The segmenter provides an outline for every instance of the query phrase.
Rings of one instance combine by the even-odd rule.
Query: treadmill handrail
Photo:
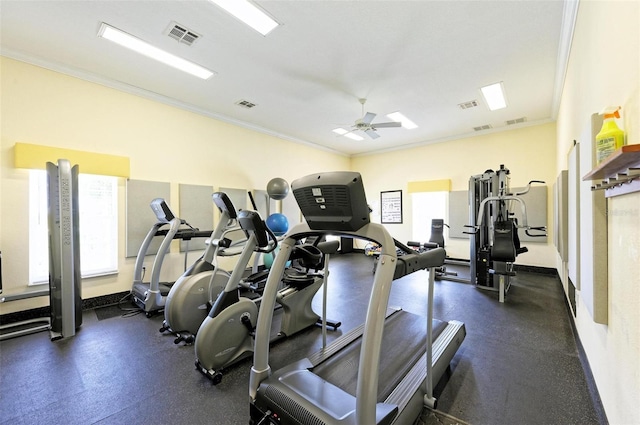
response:
[[[169,225],[170,225],[169,231],[162,241],[162,242],[154,259],[152,266],[152,270],[149,290],[156,292],[160,290],[160,274],[163,262],[166,255],[169,251],[169,249],[175,234],[181,226],[181,220],[176,217],[170,221]]]
[[[137,254],[134,269],[134,275],[133,284],[142,283],[143,275],[143,270],[145,258],[148,250],[157,232],[160,228],[169,224],[169,223],[160,222],[156,222],[148,232],[142,242]],[[178,222],[177,226],[179,227],[179,222],[178,218],[173,220]],[[167,229],[167,234],[169,231]],[[166,233],[164,236],[166,237]]]
[[[360,358],[356,395],[356,412],[357,422],[363,424],[376,423],[376,414],[377,392],[381,344],[387,307],[397,259],[394,240],[389,233],[381,224],[369,223],[355,232],[343,231],[313,231],[306,222],[294,226],[281,244],[280,250],[275,259],[268,277],[263,294],[261,306],[258,316],[254,349],[254,361],[251,370],[249,392],[251,399],[255,400],[260,383],[269,377],[271,370],[269,363],[269,338],[278,285],[283,275],[286,263],[289,258],[291,250],[297,239],[312,235],[328,234],[347,237],[356,237],[373,241],[381,245],[381,251],[374,277],[364,330]]]

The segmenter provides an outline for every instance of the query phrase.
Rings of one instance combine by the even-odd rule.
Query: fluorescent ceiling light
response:
[[[142,40],[107,24],[102,23],[98,33],[98,36],[109,40],[143,55],[205,80],[214,75],[214,72],[207,69],[201,66],[186,60],[153,46]]]
[[[387,114],[387,117],[396,122],[400,122],[403,128],[408,129],[414,129],[418,127],[414,122],[410,120],[401,113],[399,112],[393,112],[395,113]]]
[[[490,110],[492,111],[505,108],[507,106],[506,103],[502,82],[480,88]]]
[[[344,136],[353,140],[360,141],[364,140],[363,137],[360,136],[352,132],[347,132],[349,133],[344,134]]]
[[[332,130],[332,131],[340,135],[342,135],[351,139],[359,141],[364,140],[363,137],[360,136],[343,128],[336,128]]]
[[[279,25],[279,24],[260,9],[252,3],[246,0],[209,0],[225,10],[260,33],[265,36],[271,31]]]

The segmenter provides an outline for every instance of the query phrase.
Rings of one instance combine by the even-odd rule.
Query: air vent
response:
[[[506,121],[506,125],[512,125],[526,122],[526,117],[522,117],[520,118]]]
[[[458,104],[459,108],[465,110],[463,109],[468,109],[473,108],[478,106],[478,102],[477,100],[473,100],[471,101],[465,102]]]
[[[483,125],[481,126],[473,127],[474,131],[481,131],[490,129],[493,127],[490,125]]]
[[[244,108],[249,109],[250,109],[256,106],[256,104],[246,100],[241,100],[236,102],[236,105],[238,105]]]
[[[168,36],[180,42],[190,46],[201,37],[200,35],[182,25],[178,24],[172,21],[169,26],[165,31]]]

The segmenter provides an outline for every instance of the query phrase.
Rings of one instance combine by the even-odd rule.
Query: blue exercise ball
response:
[[[277,249],[270,253],[267,253],[263,254],[263,263],[266,269],[271,269],[272,266],[278,251],[279,247],[275,247]]]
[[[267,227],[277,236],[282,236],[287,232],[289,225],[288,220],[284,214],[278,213],[274,213],[267,217],[266,223]]]
[[[270,198],[276,200],[282,200],[288,195],[289,191],[289,185],[287,181],[281,178],[273,178],[268,182],[267,187],[267,192]]]
[[[280,247],[281,246],[277,246],[273,252],[263,254],[263,263],[265,267],[265,269],[271,269],[272,266],[276,256],[279,251]],[[291,267],[291,262],[290,260],[285,263],[285,267]]]

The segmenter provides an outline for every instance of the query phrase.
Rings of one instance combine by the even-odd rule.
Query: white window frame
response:
[[[80,248],[81,264],[81,274],[83,278],[112,274],[117,273],[118,263],[118,177],[83,174],[79,174],[78,179]],[[29,285],[47,284],[49,271],[48,230],[47,206],[48,206],[47,179],[46,170],[30,170],[29,177]]]

